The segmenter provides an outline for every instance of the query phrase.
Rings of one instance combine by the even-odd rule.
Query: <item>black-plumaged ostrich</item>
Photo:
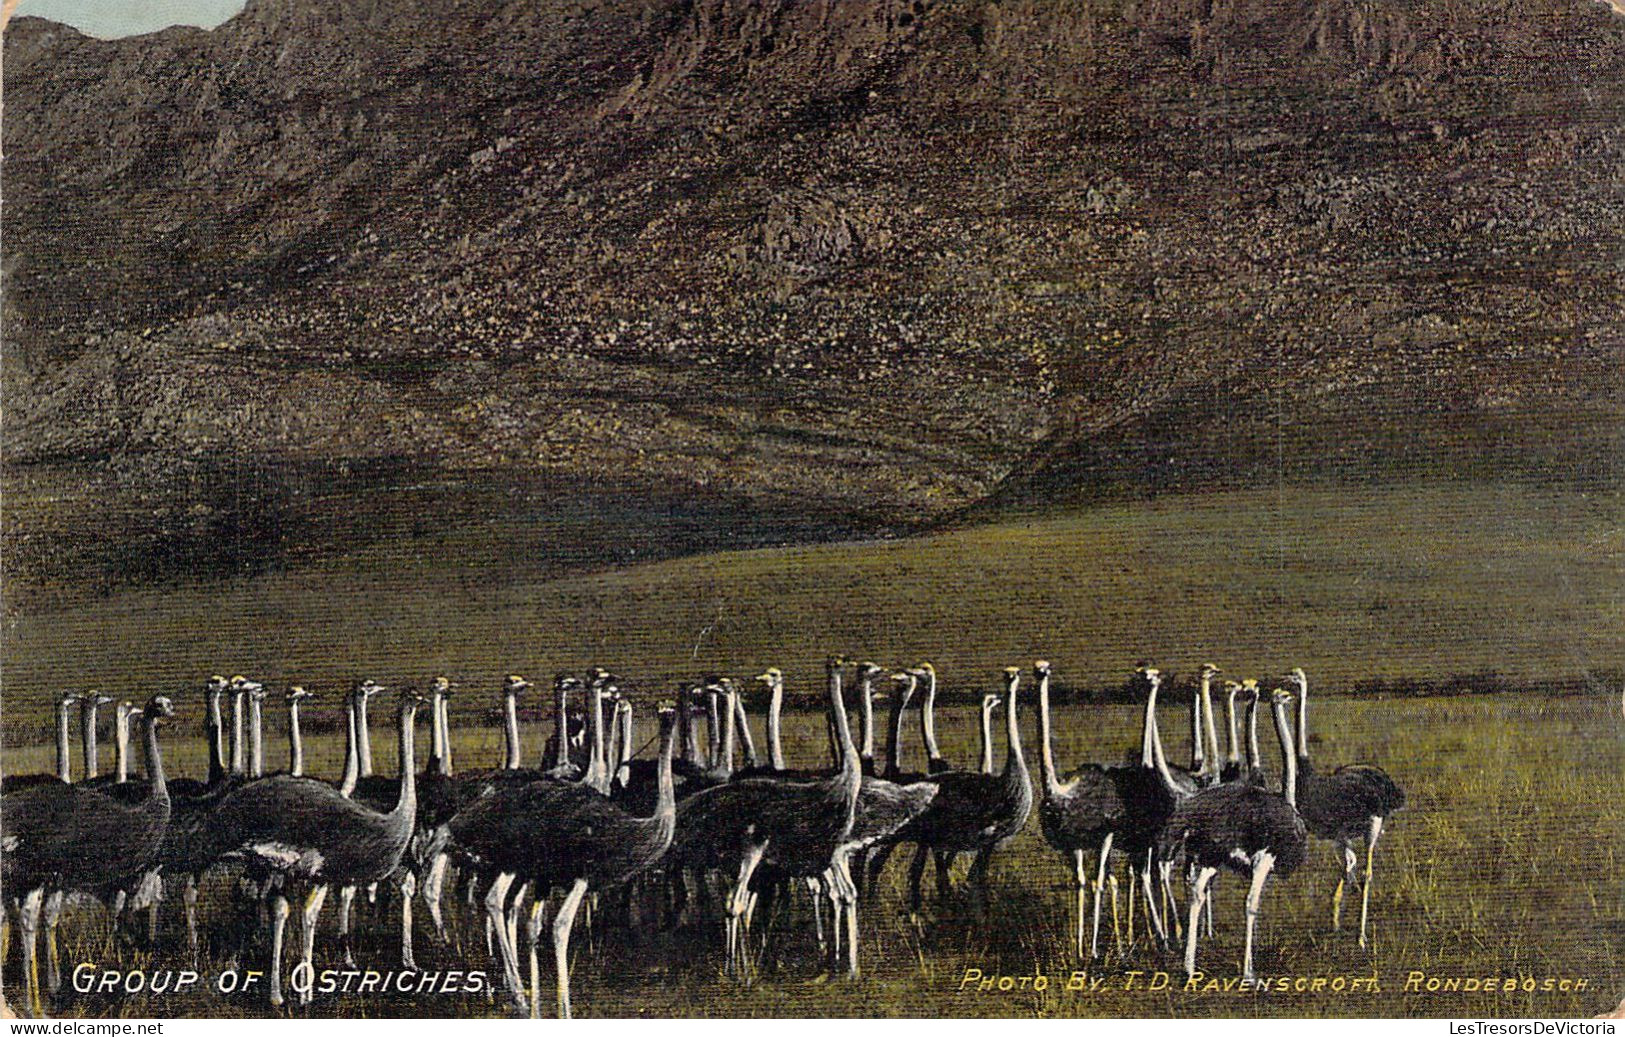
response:
[[[1200,922],[1212,882],[1221,868],[1249,876],[1250,886],[1246,902],[1246,933],[1242,976],[1253,979],[1253,950],[1257,917],[1265,885],[1272,874],[1287,878],[1303,863],[1308,834],[1295,806],[1295,764],[1285,710],[1291,696],[1277,688],[1273,701],[1278,735],[1286,768],[1281,794],[1240,781],[1207,787],[1190,796],[1179,796],[1158,840],[1158,857],[1170,862],[1182,857],[1193,869],[1184,962],[1187,975],[1194,975]],[[1171,795],[1176,788],[1160,747],[1160,737],[1154,731],[1156,767]]]
[[[1309,757],[1307,727],[1307,678],[1303,669],[1295,668],[1287,677],[1297,690],[1297,805],[1312,835],[1333,842],[1342,857],[1343,869],[1332,897],[1332,929],[1340,928],[1340,911],[1345,889],[1354,880],[1358,859],[1352,844],[1363,839],[1367,848],[1362,890],[1360,945],[1366,947],[1374,850],[1388,817],[1405,806],[1405,793],[1387,773],[1377,766],[1359,763],[1345,765],[1326,775],[1315,772]]]
[[[671,765],[675,741],[676,709],[666,708],[660,714],[659,792],[655,810],[649,818],[630,815],[588,785],[548,780],[502,789],[465,809],[451,822],[451,836],[477,866],[497,874],[492,891],[504,891],[517,878],[535,889],[529,923],[531,942],[531,1014],[539,1015],[539,979],[536,952],[549,891],[558,886],[567,890],[552,923],[559,1017],[571,1017],[568,944],[576,913],[589,889],[599,891],[620,886],[660,861],[672,840],[677,821]],[[502,909],[502,895],[486,898],[493,931],[497,934],[509,990],[523,1003],[516,951]]]
[[[271,943],[270,998],[272,1005],[282,1005],[281,960],[285,926],[290,910],[286,894],[295,887],[307,891],[301,908],[302,966],[313,967],[315,928],[330,887],[360,887],[387,879],[397,871],[414,829],[417,805],[412,725],[421,697],[408,691],[402,695],[398,714],[400,775],[397,800],[388,812],[379,812],[349,798],[323,782],[277,774],[243,784],[227,793],[211,814],[209,828],[216,847],[215,859],[241,860],[282,878],[271,903]],[[296,991],[301,1001],[308,1004],[312,992],[308,984]]]
[[[135,804],[126,803],[95,789],[64,783],[40,783],[0,794],[0,882],[20,928],[27,999],[36,1014],[43,1014],[35,943],[44,899],[53,892],[101,888],[139,876],[155,856],[172,808],[164,775],[157,730],[174,712],[170,699],[159,694],[146,702],[141,721],[149,780],[147,795]],[[53,937],[47,937],[48,966],[54,971],[57,951]]]
[[[921,881],[928,856],[932,851],[946,852],[950,866],[953,858],[964,851],[976,854],[968,877],[982,910],[986,907],[987,872],[993,852],[1021,829],[1032,809],[1033,796],[1028,769],[1022,753],[1017,712],[1017,691],[1020,679],[1020,668],[1010,667],[1004,671],[1005,687],[1007,755],[1003,772],[995,775],[964,771],[939,772],[935,777],[940,790],[928,809],[898,832],[896,842],[916,844],[916,852],[910,867],[910,906],[916,912],[921,906]]]
[[[733,874],[725,919],[728,969],[741,977],[750,970],[744,925],[751,898],[752,876],[765,862],[779,880],[814,879],[831,882],[835,891],[837,928],[845,921],[850,971],[855,971],[857,951],[856,886],[852,883],[844,853],[855,819],[863,776],[841,690],[842,659],[832,657],[826,665],[829,708],[840,749],[839,767],[831,776],[805,781],[771,777],[744,779],[705,789],[682,801],[678,813],[678,836],[672,846],[671,867],[703,874],[714,869]]]
[[[1058,772],[1053,755],[1048,662],[1034,663],[1039,699],[1042,795],[1039,811],[1044,837],[1065,859],[1077,882],[1075,944],[1080,958],[1084,953],[1085,888],[1093,891],[1092,928],[1087,954],[1097,958],[1103,885],[1111,889],[1114,940],[1121,954],[1123,938],[1119,924],[1117,880],[1109,869],[1112,851],[1124,854],[1140,877],[1154,936],[1162,936],[1162,923],[1155,909],[1150,884],[1150,859],[1157,837],[1173,808],[1173,799],[1154,773],[1151,734],[1158,683],[1152,680],[1142,730],[1140,762],[1118,765],[1085,764],[1064,775]],[[1086,863],[1086,854],[1096,853],[1094,876],[1091,880]]]

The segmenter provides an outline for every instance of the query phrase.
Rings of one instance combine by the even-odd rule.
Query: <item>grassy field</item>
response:
[[[1533,683],[1617,669],[1625,653],[1625,510],[1618,495],[1461,484],[1385,489],[1240,492],[1005,517],[997,523],[910,539],[724,552],[597,572],[535,578],[476,523],[426,537],[388,540],[293,571],[158,590],[127,591],[64,608],[12,616],[3,655],[6,771],[48,767],[48,704],[60,688],[97,686],[125,698],[175,692],[182,711],[170,736],[174,772],[201,774],[200,683],[209,672],[246,672],[277,686],[297,679],[319,693],[305,713],[312,728],[333,720],[340,689],[362,674],[395,684],[450,672],[465,690],[453,703],[460,767],[497,760],[501,733],[483,722],[501,674],[613,666],[646,701],[677,676],[785,667],[793,694],[817,690],[817,662],[831,650],[896,662],[932,658],[953,690],[990,687],[999,666],[1053,659],[1059,686],[1117,683],[1141,656],[1185,672],[1209,657],[1237,675],[1306,666],[1318,691],[1315,749],[1322,764],[1370,759],[1405,783],[1411,800],[1379,848],[1373,949],[1325,930],[1334,866],[1328,849],[1265,898],[1260,974],[1377,977],[1381,993],[1249,995],[1121,989],[1125,970],[1166,967],[1146,948],[1104,965],[1105,991],[1068,993],[1070,878],[1032,824],[996,863],[993,918],[972,918],[967,901],[931,904],[920,928],[898,914],[902,860],[865,916],[862,982],[814,984],[815,957],[800,904],[778,969],[747,991],[718,977],[720,934],[705,929],[629,940],[605,930],[578,944],[576,998],[580,1014],[1234,1015],[1595,1015],[1625,996],[1625,813],[1618,687],[1598,683],[1591,696],[1492,696],[1384,701],[1338,695],[1364,679],[1491,672]],[[1059,758],[1119,760],[1136,737],[1131,708],[1066,706],[1058,720]],[[1583,991],[1507,994],[1406,992],[1412,969],[1436,976],[1586,979]],[[68,959],[180,965],[173,910],[158,954],[110,951],[94,914],[67,926]],[[262,1002],[208,995],[183,1002],[70,1000],[63,1009],[88,1014],[259,1013]],[[480,997],[318,1003],[317,1014],[481,1014],[491,1010]],[[1218,939],[1203,946],[1202,963],[1224,977],[1239,970],[1241,889],[1221,879]],[[484,940],[458,904],[449,949],[419,932],[420,965],[478,968]],[[1048,990],[983,994],[958,990],[967,968],[993,975],[1050,977]],[[947,711],[943,738],[956,760],[972,760],[973,715]],[[361,960],[379,966],[395,960],[388,924],[367,920]],[[816,758],[817,720],[797,714],[789,725],[793,759]],[[338,741],[315,736],[312,770],[338,773]],[[392,741],[381,727],[376,738],[387,762]]]
[[[811,674],[830,650],[889,659],[930,657],[955,682],[1040,653],[1052,657],[1069,683],[1116,683],[1141,656],[1187,672],[1209,656],[1233,672],[1275,673],[1293,664],[1306,666],[1320,690],[1337,692],[1362,679],[1492,672],[1536,681],[1618,667],[1625,657],[1625,512],[1619,494],[1559,493],[1512,485],[1474,484],[1379,489],[1243,492],[1114,504],[899,540],[721,552],[564,577],[524,578],[536,568],[491,546],[503,532],[476,523],[427,537],[388,540],[336,560],[248,579],[120,593],[67,608],[13,616],[6,629],[3,677],[8,745],[48,738],[49,703],[61,687],[98,686],[120,695],[198,687],[209,672],[240,672],[329,692],[365,674],[392,683],[446,671],[469,688],[493,688],[507,671],[539,675],[603,664],[647,687],[706,670],[755,672],[768,664]],[[484,711],[488,701],[464,695],[453,709]],[[546,544],[532,534],[524,550]]]
[[[906,857],[894,857],[878,898],[863,905],[863,979],[820,984],[806,901],[798,899],[774,968],[749,990],[720,977],[720,924],[633,937],[605,926],[575,943],[575,1003],[581,1015],[1074,1015],[1167,1016],[1274,1015],[1566,1016],[1598,1014],[1625,996],[1625,865],[1618,834],[1625,830],[1625,754],[1616,702],[1582,697],[1481,696],[1392,702],[1334,698],[1315,707],[1316,753],[1323,765],[1362,759],[1384,765],[1406,785],[1410,806],[1396,817],[1378,850],[1373,946],[1363,952],[1349,933],[1330,933],[1326,911],[1336,869],[1330,849],[1317,844],[1305,869],[1268,889],[1261,918],[1260,976],[1376,978],[1380,991],[1252,994],[1185,991],[1176,956],[1161,960],[1144,941],[1122,960],[1113,955],[1096,971],[1108,988],[1094,993],[1067,992],[1067,976],[1086,966],[1070,953],[1071,874],[1044,843],[1035,821],[995,860],[991,918],[978,919],[962,892],[943,903],[930,898],[919,927],[901,913]],[[1060,760],[1118,759],[1137,736],[1132,707],[1068,707],[1056,719]],[[156,967],[184,963],[178,909],[166,905],[160,951],[110,950],[100,912],[85,910],[65,926],[65,960]],[[73,998],[61,1011],[84,1015],[259,1014],[267,1009],[261,1000],[195,993],[187,997]],[[314,1015],[484,1015],[496,1011],[479,995],[318,1000]],[[457,900],[451,905],[452,946],[441,947],[420,924],[417,963],[427,969],[486,967],[480,916]],[[1200,964],[1218,979],[1239,973],[1243,886],[1232,876],[1219,880],[1217,938],[1202,945]],[[1584,991],[1505,994],[1406,992],[1412,970],[1436,977],[1585,979]],[[365,913],[358,960],[385,969],[397,960],[393,918]],[[940,720],[945,748],[956,761],[972,761],[976,736],[972,712],[949,709]],[[993,976],[1047,976],[1050,989],[983,993],[959,989],[968,968]],[[794,715],[787,733],[792,760],[813,761],[821,750],[819,724],[811,715]],[[498,759],[497,730],[459,731],[458,758],[466,768]],[[312,746],[313,767],[330,775],[339,769],[340,743],[326,736]],[[1173,973],[1168,990],[1124,989],[1130,969]],[[196,739],[188,739],[173,751],[180,769],[195,772],[203,760]],[[218,878],[205,887],[205,914],[226,889]],[[534,724],[525,733],[533,753],[546,730]],[[1031,749],[1035,724],[1028,708],[1024,728]],[[1172,709],[1164,719],[1171,735],[1181,724]],[[330,943],[318,964],[338,965]],[[383,750],[378,765],[392,767],[393,752]]]

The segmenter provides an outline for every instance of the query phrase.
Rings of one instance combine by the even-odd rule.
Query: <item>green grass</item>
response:
[[[1083,966],[1070,952],[1071,872],[1045,844],[1034,820],[995,860],[991,918],[977,919],[962,892],[940,902],[930,895],[919,928],[901,913],[906,854],[894,856],[878,900],[863,905],[862,980],[820,984],[806,900],[798,896],[775,965],[754,988],[741,988],[718,975],[721,934],[717,925],[649,936],[639,943],[605,926],[575,942],[574,996],[581,1015],[1033,1015],[1166,1016],[1276,1015],[1589,1016],[1613,1006],[1625,992],[1625,857],[1616,834],[1624,830],[1625,747],[1617,736],[1617,702],[1581,697],[1479,696],[1383,702],[1358,699],[1323,700],[1314,708],[1315,754],[1324,766],[1359,759],[1382,764],[1406,786],[1409,800],[1378,846],[1371,949],[1327,928],[1328,896],[1337,870],[1329,848],[1315,843],[1307,866],[1267,891],[1260,922],[1259,975],[1378,977],[1380,994],[1196,994],[1179,989],[1177,957],[1160,962],[1145,944],[1099,970],[1113,989],[1089,995],[1064,992],[1066,975]],[[1066,707],[1056,718],[1060,760],[1118,759],[1137,737],[1133,707]],[[174,903],[164,908],[160,952],[111,951],[100,912],[84,909],[64,927],[67,961],[179,966],[182,935]],[[1407,994],[1402,988],[1411,969],[1436,976],[1585,978],[1589,989],[1565,994]],[[86,1015],[261,1014],[264,1002],[205,994],[185,999],[69,1000],[61,1010]],[[313,1015],[482,1015],[495,1011],[479,996],[319,1000]],[[417,940],[420,967],[484,968],[481,915],[452,900],[452,946],[440,947],[421,922]],[[1218,881],[1217,937],[1202,944],[1200,964],[1217,978],[1239,973],[1243,885],[1228,875]],[[387,968],[397,959],[393,919],[364,909],[358,957],[363,966]],[[958,989],[970,967],[991,975],[1048,976],[1050,990],[979,994]],[[954,708],[940,718],[945,750],[957,761],[973,761],[977,736],[973,712]],[[458,759],[463,767],[493,764],[500,752],[495,729],[459,730]],[[819,723],[812,715],[793,715],[786,734],[792,760],[813,761],[822,750]],[[1163,967],[1176,974],[1170,991],[1122,990],[1126,971]],[[312,765],[322,774],[338,772],[340,743],[326,735],[311,745]],[[171,752],[179,769],[195,772],[203,760],[198,740],[188,738]],[[219,878],[206,885],[205,914],[213,912],[227,885]],[[534,724],[524,732],[533,754],[546,728]],[[321,965],[337,966],[331,943],[318,951]],[[382,746],[379,767],[393,767],[393,752]],[[1030,708],[1024,726],[1030,751],[1034,734]],[[1164,723],[1171,733],[1181,725],[1171,710]]]
[[[534,675],[604,664],[640,684],[654,685],[704,670],[745,671],[772,664],[809,673],[830,650],[893,659],[931,658],[954,681],[978,679],[1012,661],[1048,654],[1070,683],[1118,683],[1140,656],[1186,672],[1209,657],[1233,672],[1273,673],[1303,664],[1326,692],[1369,678],[1430,677],[1487,671],[1536,681],[1619,667],[1625,621],[1625,509],[1618,494],[1582,494],[1485,484],[1334,491],[1240,492],[1108,505],[901,540],[715,553],[564,578],[516,579],[486,526],[465,526],[433,541],[393,540],[308,568],[242,580],[122,593],[77,606],[13,617],[5,633],[4,678],[8,742],[46,737],[50,701],[61,687],[99,686],[121,696],[198,687],[209,672],[242,672],[330,691],[366,674],[391,683],[446,671],[469,687],[489,687],[511,670]]]

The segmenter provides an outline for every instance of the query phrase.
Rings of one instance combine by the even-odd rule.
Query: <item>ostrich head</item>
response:
[[[846,661],[841,657],[837,655],[831,655],[826,661],[826,672],[832,675],[840,670],[846,665]]]
[[[503,694],[510,697],[517,697],[531,687],[531,683],[522,676],[515,674],[510,674],[504,679]]]
[[[566,673],[558,673],[554,679],[554,686],[555,690],[571,691],[579,689],[583,687],[583,682],[576,676]]]
[[[175,711],[172,702],[168,696],[160,694],[151,697],[141,711],[143,716],[150,718],[154,726],[163,720],[173,717]]]
[[[1200,676],[1204,679],[1209,679],[1223,672],[1218,666],[1210,662],[1203,664],[1200,671]]]
[[[1041,678],[1048,677],[1051,673],[1051,665],[1049,661],[1045,660],[1038,660],[1033,663],[1033,669],[1035,678]]]
[[[1255,701],[1259,700],[1261,695],[1261,691],[1258,680],[1252,678],[1248,678],[1243,681],[1240,686],[1242,692],[1246,697]]]
[[[292,685],[287,690],[285,694],[286,702],[291,705],[311,696],[311,693],[300,685]]]
[[[79,697],[81,710],[86,713],[91,713],[100,706],[112,703],[114,699],[98,690],[93,689]]]
[[[384,691],[386,687],[369,678],[358,682],[354,690],[356,695],[363,699],[368,699]]]
[[[936,673],[934,666],[928,661],[923,661],[914,669],[921,678],[935,679]]]
[[[260,683],[249,679],[245,676],[239,674],[232,677],[229,682],[229,688],[235,695],[252,694],[261,687]]]
[[[1006,666],[1002,672],[1007,686],[1012,687],[1018,683],[1021,675],[1021,669],[1017,666]]]
[[[1273,706],[1283,708],[1291,704],[1294,700],[1294,696],[1288,691],[1283,688],[1277,687],[1272,690],[1271,695],[1271,702]]]
[[[983,696],[981,707],[984,713],[989,713],[1003,702],[1002,696],[995,693],[987,693]]]
[[[1241,691],[1243,687],[1243,683],[1233,680],[1226,680],[1223,685],[1227,694],[1232,696]]]
[[[917,689],[918,677],[916,671],[906,670],[890,674],[891,680],[899,684],[899,693],[898,708],[905,707]]]
[[[437,675],[433,680],[431,684],[431,693],[444,698],[449,698],[451,695],[452,684],[449,678],[443,675]]]
[[[208,678],[205,685],[206,696],[210,697],[221,696],[228,690],[230,683],[227,678],[216,673]]]
[[[1298,693],[1301,694],[1305,692],[1307,687],[1307,677],[1305,671],[1300,667],[1296,667],[1288,674],[1286,679],[1298,689]]]
[[[79,701],[80,696],[77,692],[67,691],[61,694],[58,700],[58,707],[64,709]]]
[[[872,678],[882,672],[882,668],[877,664],[871,661],[864,661],[858,665],[858,674],[860,678]]]
[[[762,673],[755,676],[753,679],[764,684],[769,688],[782,684],[783,678],[782,672],[776,667],[771,667]]]

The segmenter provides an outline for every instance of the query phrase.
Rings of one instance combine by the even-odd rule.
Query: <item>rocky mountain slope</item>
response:
[[[1004,496],[1082,485],[1156,489],[1202,480],[1488,467],[1613,479],[1619,453],[1625,288],[1625,19],[1587,0],[461,0],[258,0],[215,32],[183,29],[107,43],[31,18],[12,23],[4,50],[4,454],[13,500],[6,516],[13,574],[71,572],[83,544],[229,512],[358,464],[710,495],[893,527],[928,521]]]

